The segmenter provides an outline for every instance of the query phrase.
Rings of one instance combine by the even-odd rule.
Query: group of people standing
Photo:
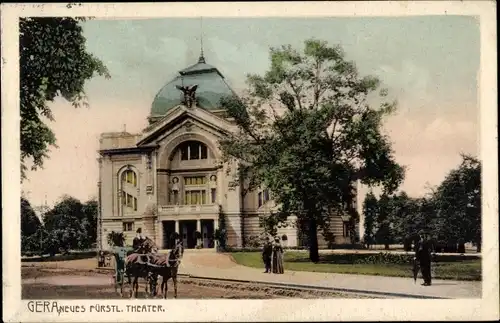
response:
[[[283,254],[284,253],[282,245],[281,245],[279,237],[275,237],[274,242],[270,241],[269,237],[265,237],[265,242],[263,247],[262,256],[265,267],[265,273],[269,273],[282,274],[284,273],[284,269]]]

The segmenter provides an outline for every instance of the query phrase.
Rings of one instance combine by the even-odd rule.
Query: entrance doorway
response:
[[[175,246],[175,239],[173,239],[173,234],[175,231],[175,221],[162,221],[163,231],[163,238],[162,249],[173,249]]]
[[[180,233],[184,248],[188,249],[192,249],[196,247],[196,238],[195,234],[196,230],[196,220],[182,220],[184,221],[179,221],[179,224],[181,233]]]
[[[202,243],[202,247],[205,248],[214,248],[214,220],[201,220],[201,225]]]

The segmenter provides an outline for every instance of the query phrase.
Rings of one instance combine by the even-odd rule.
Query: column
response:
[[[157,227],[155,231],[156,235],[156,244],[162,249],[164,248],[163,229],[163,225],[158,215],[158,218],[156,222]]]
[[[219,169],[217,172],[216,191],[216,200],[219,205],[223,205],[223,197],[226,191],[225,188],[223,190],[224,184],[223,180],[222,178],[224,174],[222,169]]]
[[[196,224],[196,231],[200,233],[201,235],[201,220],[199,219],[197,219]],[[202,236],[199,240],[197,237],[196,245],[198,246],[200,245],[203,238]]]
[[[181,235],[180,229],[179,222],[178,220],[175,220],[175,232]]]
[[[218,218],[214,219],[214,230],[213,235],[215,235],[215,233],[218,229],[218,219],[216,219]],[[214,249],[217,249],[217,242],[214,238]]]

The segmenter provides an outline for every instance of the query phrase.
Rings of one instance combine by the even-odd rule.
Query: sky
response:
[[[111,79],[96,77],[86,82],[85,90],[91,107],[75,109],[61,98],[50,104],[56,120],[49,125],[56,134],[58,147],[52,149],[43,169],[29,172],[22,189],[33,205],[40,205],[46,200],[50,206],[66,193],[84,201],[97,195],[98,167],[98,142],[100,133],[114,131],[140,132],[147,124],[147,119],[155,94],[182,69],[197,62],[200,51],[200,35],[203,34],[203,48],[206,61],[220,70],[234,90],[238,92],[246,88],[245,81],[247,73],[262,74],[269,68],[269,48],[289,44],[298,49],[302,48],[305,39],[314,38],[341,45],[346,54],[346,58],[355,62],[361,74],[378,76],[398,102],[398,112],[386,120],[384,127],[392,141],[397,161],[407,167],[406,179],[400,188],[412,196],[420,196],[428,192],[429,187],[438,185],[450,170],[460,164],[460,153],[479,154],[479,111],[477,87],[477,77],[479,68],[480,38],[479,22],[471,16],[446,16],[309,18],[202,18],[182,18],[117,20],[93,20],[83,24],[88,50],[101,59],[110,71]]]

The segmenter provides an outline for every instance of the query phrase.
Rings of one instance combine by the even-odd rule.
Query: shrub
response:
[[[360,244],[339,244],[331,243],[333,244],[329,244],[328,249],[337,249],[354,250],[361,250],[366,249],[364,245]]]
[[[250,235],[246,240],[246,247],[258,249],[258,248],[262,247],[262,238],[257,235]]]
[[[451,253],[457,253],[458,250],[457,249],[458,246],[457,241],[452,241],[454,240],[446,242],[446,246],[444,252]]]
[[[214,237],[215,239],[218,243],[218,248],[217,246],[218,251],[223,251],[227,249],[228,247],[227,245],[226,247],[227,237],[227,233],[225,229],[217,229],[214,234]]]
[[[375,254],[330,254],[322,257],[324,262],[342,264],[392,264],[397,265],[408,264],[412,262],[414,255],[413,253],[405,254],[398,254],[383,252]],[[439,262],[458,262],[466,260],[472,260],[480,258],[479,256],[468,257],[460,255],[435,255],[432,261]]]

